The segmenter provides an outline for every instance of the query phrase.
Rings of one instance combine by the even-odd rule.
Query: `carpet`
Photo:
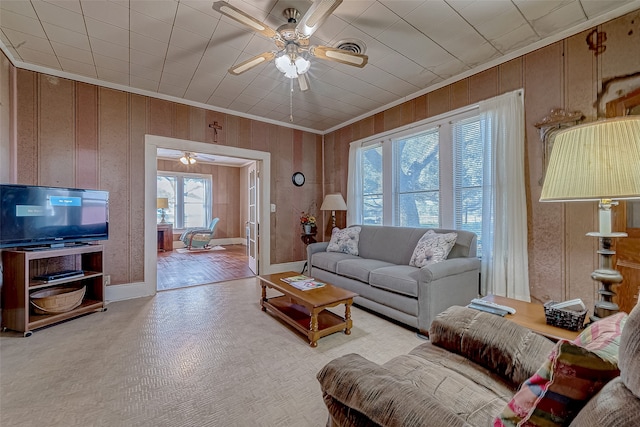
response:
[[[194,248],[190,250],[186,248],[180,248],[176,249],[176,252],[181,253],[195,253],[202,252],[215,251],[226,250],[223,246],[217,245],[209,248]]]

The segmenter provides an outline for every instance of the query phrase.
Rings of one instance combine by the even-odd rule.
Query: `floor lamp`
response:
[[[611,207],[618,204],[617,200],[640,198],[640,117],[635,116],[594,122],[570,128],[557,134],[554,143],[542,190],[540,202],[599,201],[599,231],[586,234],[599,238],[599,267],[590,276],[602,284],[598,292],[601,298],[595,303],[593,321],[617,313],[620,307],[612,300],[615,295],[611,288],[622,281],[622,275],[613,267],[613,257],[616,253],[612,248],[612,238],[627,237],[626,233],[612,232]]]
[[[347,206],[342,195],[339,193],[333,193],[326,195],[320,208],[323,211],[330,210],[332,217],[332,229],[336,227],[336,222],[335,211],[347,211]]]

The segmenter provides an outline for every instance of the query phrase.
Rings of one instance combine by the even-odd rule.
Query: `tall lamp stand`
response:
[[[555,137],[540,197],[540,202],[599,201],[599,231],[586,234],[599,238],[599,267],[591,275],[592,279],[600,282],[602,286],[598,289],[599,299],[594,305],[594,314],[590,319],[595,320],[617,313],[620,307],[612,301],[615,295],[611,287],[622,282],[622,275],[614,269],[613,260],[615,252],[612,248],[612,239],[627,236],[624,232],[612,232],[611,207],[617,204],[616,200],[640,199],[640,120],[640,116],[628,116],[619,118],[593,122],[572,127],[559,132]]]
[[[587,233],[587,236],[599,237],[599,267],[591,275],[591,279],[601,282],[601,287],[598,291],[600,297],[594,306],[594,313],[590,318],[592,322],[619,312],[619,305],[612,301],[616,293],[612,290],[612,286],[621,283],[623,278],[620,272],[614,269],[613,258],[616,252],[612,248],[612,238],[626,237],[628,233],[611,231],[611,207],[618,205],[618,202],[607,199],[602,199],[599,204],[599,213],[600,231]]]

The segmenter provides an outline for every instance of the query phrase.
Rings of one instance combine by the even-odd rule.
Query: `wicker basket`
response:
[[[587,311],[586,309],[581,311],[576,311],[564,309],[559,309],[550,307],[558,302],[550,301],[543,305],[547,324],[574,331],[581,330],[584,326],[584,321]]]
[[[60,286],[44,289],[30,294],[30,301],[33,307],[33,311],[37,314],[50,314],[63,313],[72,310],[80,305],[86,292],[86,286],[65,287]]]

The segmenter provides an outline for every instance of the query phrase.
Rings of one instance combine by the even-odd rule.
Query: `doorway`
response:
[[[145,140],[145,259],[145,272],[144,293],[148,295],[156,294],[157,286],[157,252],[156,248],[157,240],[156,220],[157,210],[156,204],[157,190],[156,186],[157,174],[157,148],[165,148],[191,152],[239,158],[255,161],[260,177],[256,189],[261,200],[270,200],[270,190],[269,185],[260,185],[260,182],[270,183],[270,153],[259,151],[211,144],[179,139],[150,135],[146,135]],[[261,204],[256,214],[260,227],[260,236],[258,240],[258,251],[257,258],[260,271],[264,272],[270,270],[270,249],[268,244],[270,237],[269,202]]]
[[[158,172],[157,189],[158,200],[164,206],[158,212],[158,217],[157,290],[162,291],[251,277],[256,275],[257,246],[248,245],[244,237],[246,221],[256,222],[255,205],[257,194],[256,179],[252,178],[257,174],[256,161],[247,159],[162,148],[158,148],[157,159]],[[180,236],[188,230],[201,230],[196,236],[196,242],[193,248],[186,248],[189,240]],[[169,242],[165,243],[161,237],[165,228],[169,234]],[[165,223],[160,222],[166,217]]]

